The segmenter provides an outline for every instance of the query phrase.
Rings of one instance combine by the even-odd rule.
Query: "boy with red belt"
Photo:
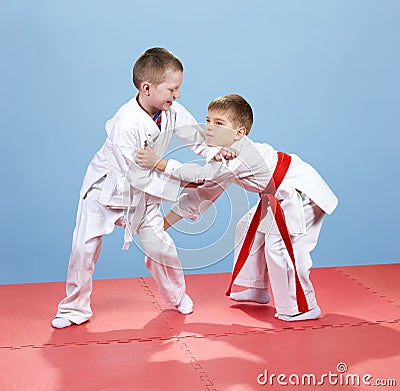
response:
[[[312,263],[310,254],[316,245],[325,214],[331,214],[338,204],[337,198],[316,170],[297,156],[278,152],[271,145],[252,142],[247,136],[253,123],[253,114],[250,105],[240,95],[228,95],[217,98],[210,103],[204,133],[206,144],[210,146],[230,147],[238,153],[236,159],[218,162],[212,159],[202,167],[192,164],[182,164],[176,161],[161,159],[149,148],[139,150],[135,161],[143,167],[154,168],[170,177],[185,182],[192,182],[202,184],[196,188],[186,188],[177,202],[166,217],[166,228],[184,217],[198,219],[200,204],[205,200],[215,201],[231,183],[235,183],[249,191],[260,193],[260,203],[248,212],[238,223],[236,232],[235,265],[231,285],[227,293],[235,300],[265,303],[269,301],[267,280],[269,275],[276,308],[276,317],[285,321],[315,319],[320,316],[320,310],[316,301],[314,289],[309,276]],[[248,288],[241,292],[229,292],[233,282]]]

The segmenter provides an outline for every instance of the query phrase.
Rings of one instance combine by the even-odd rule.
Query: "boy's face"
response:
[[[205,141],[208,146],[216,146],[227,147],[231,146],[234,142],[241,139],[245,133],[245,129],[243,128],[235,129],[234,125],[228,117],[227,114],[219,111],[211,110],[208,114],[206,118],[206,124],[204,130],[204,135]]]
[[[166,111],[170,108],[173,102],[180,97],[180,88],[182,83],[183,77],[183,73],[180,71],[167,71],[166,77],[164,81],[158,85],[154,84],[148,83],[148,99],[147,101],[148,105],[155,109],[157,111],[161,110]]]

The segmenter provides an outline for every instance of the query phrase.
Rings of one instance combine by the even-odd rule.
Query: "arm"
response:
[[[238,176],[241,166],[240,161],[234,162],[238,164],[231,164],[229,167],[229,162],[210,162],[202,166],[196,164],[190,163],[183,164],[178,161],[172,159],[168,160],[163,159],[156,155],[150,147],[145,147],[147,148],[137,150],[136,163],[143,168],[156,170],[164,173],[171,178],[184,182],[204,183],[206,181],[220,182],[227,181],[233,182]]]
[[[175,219],[174,224],[182,218],[188,218],[196,222],[202,214],[214,203],[230,184],[229,182],[218,183],[212,182],[206,182],[200,186],[193,188],[185,187],[182,191],[177,202],[172,206],[170,211],[171,215],[167,216],[171,223]],[[203,202],[208,201],[210,202]]]
[[[170,227],[172,226],[182,219],[183,217],[171,210],[166,214],[166,215],[164,218],[164,225],[163,229],[166,230]]]
[[[167,168],[173,162],[175,167],[171,169],[170,176],[180,180],[182,184],[185,182],[190,182],[189,184],[185,183],[185,187],[180,196],[178,201],[173,205],[170,211],[164,218],[164,229],[167,229],[179,221],[183,218],[189,218],[196,221],[203,212],[218,198],[233,181],[235,175],[233,171],[228,169],[223,163],[208,163],[204,167],[194,164],[182,164],[176,161],[169,161],[159,158],[149,147],[138,151],[137,164],[165,172]],[[197,183],[202,185],[192,188],[191,183]]]
[[[144,135],[133,131],[129,133],[124,131],[124,140],[119,133],[112,141],[119,142],[112,145],[112,153],[115,159],[119,166],[119,171],[123,173],[125,178],[123,185],[125,192],[130,186],[137,191],[143,191],[154,196],[170,201],[175,201],[179,193],[180,181],[176,180],[156,171],[151,171],[145,167],[138,166],[135,162],[135,158],[138,150],[145,145]],[[130,202],[128,199],[126,202]]]

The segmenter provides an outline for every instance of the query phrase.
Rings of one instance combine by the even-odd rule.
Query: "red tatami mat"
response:
[[[387,265],[381,265],[355,266],[339,267],[336,269],[343,273],[355,281],[363,285],[377,294],[383,297],[385,296],[389,301],[393,301],[400,305],[400,291],[399,286],[400,264],[393,264]]]
[[[196,373],[183,353],[178,343],[174,340],[156,341],[149,342],[134,341],[129,343],[115,342],[100,342],[38,348],[28,348],[4,351],[0,351],[0,390],[43,391],[70,390],[95,391],[172,390],[177,391],[202,390],[204,386],[202,379]]]
[[[277,390],[330,390],[345,389],[364,390],[369,389],[398,390],[400,382],[398,371],[400,367],[400,324],[377,325],[369,324],[367,325],[341,327],[333,329],[328,328],[293,331],[286,330],[215,337],[187,337],[185,341],[193,354],[201,364],[208,377],[213,380],[215,389],[228,391]],[[381,380],[395,379],[398,387],[380,387],[375,386]],[[372,376],[363,383],[363,377],[366,373]],[[356,386],[356,382],[358,377],[361,386]],[[285,375],[278,381],[277,375]]]
[[[198,275],[187,276],[187,290],[195,302],[195,311],[188,319],[183,330],[177,330],[180,336],[225,334],[245,332],[252,330],[279,330],[289,328],[305,328],[367,323],[379,321],[391,321],[400,319],[400,308],[379,295],[375,294],[364,286],[357,283],[347,276],[333,268],[313,269],[311,274],[319,305],[322,311],[322,315],[318,320],[287,323],[274,318],[275,311],[273,300],[268,305],[262,305],[251,303],[239,303],[228,298],[224,294],[229,282],[230,274]],[[145,280],[154,293],[156,289],[154,281],[150,278]],[[162,303],[161,299],[155,294],[157,300]]]
[[[162,338],[171,336],[171,332],[167,327],[164,318],[158,316],[160,311],[153,295],[142,278],[136,279],[121,279],[94,281],[94,293],[92,297],[92,307],[94,314],[93,320],[78,327],[71,327],[53,335],[50,323],[56,312],[58,303],[65,296],[65,283],[28,284],[0,286],[0,307],[7,315],[0,324],[0,347],[16,346],[16,340],[19,346],[29,345],[60,344],[80,342],[95,342],[109,340],[129,340]]]
[[[224,295],[229,279],[229,274],[187,276],[187,289],[195,303],[195,312],[187,317],[166,306],[159,297],[152,278],[144,278],[95,281],[92,299],[94,316],[88,323],[56,331],[50,326],[58,301],[64,296],[64,283],[50,283],[0,286],[0,306],[3,316],[0,325],[0,391],[53,391],[198,390],[237,391],[270,389],[333,390],[339,388],[349,390],[378,389],[395,391],[400,388],[400,320],[399,289],[395,279],[398,275],[400,265],[380,265],[378,266],[313,269],[312,276],[322,314],[319,320],[287,323],[275,319],[273,302],[266,305],[234,302]],[[372,385],[349,383],[365,376]],[[301,384],[304,373],[306,381],[325,382],[321,384]],[[378,381],[387,386],[378,387]]]

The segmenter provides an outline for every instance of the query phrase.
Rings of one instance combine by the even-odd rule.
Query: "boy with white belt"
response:
[[[140,149],[137,154],[136,162],[143,167],[154,167],[171,178],[203,184],[199,187],[186,189],[166,217],[165,229],[184,217],[198,219],[200,204],[205,200],[215,201],[231,183],[236,183],[247,190],[260,193],[260,201],[257,207],[250,210],[238,223],[236,234],[235,266],[231,284],[227,293],[235,300],[247,300],[267,303],[269,299],[267,280],[267,269],[269,274],[276,307],[276,317],[285,321],[316,319],[321,315],[309,275],[312,264],[310,253],[316,245],[324,216],[333,212],[339,201],[315,169],[295,155],[290,155],[276,151],[271,145],[252,142],[247,136],[252,125],[253,117],[251,106],[240,95],[227,95],[216,99],[210,103],[204,133],[206,145],[230,147],[237,151],[236,159],[219,162],[212,160],[202,167],[159,158],[150,148]],[[233,281],[249,288],[239,293],[230,293]],[[247,260],[252,245],[253,251]]]
[[[216,150],[207,147],[194,119],[186,109],[175,101],[180,95],[180,88],[183,76],[183,66],[179,59],[164,48],[153,48],[144,52],[138,59],[133,68],[133,82],[138,91],[136,96],[121,107],[106,124],[107,139],[88,166],[81,190],[66,284],[66,296],[59,304],[57,313],[52,322],[53,327],[62,328],[87,321],[92,315],[90,304],[94,266],[99,256],[103,235],[111,233],[116,225],[125,227],[125,249],[127,249],[134,233],[138,233],[145,253],[145,262],[157,283],[160,294],[167,303],[175,306],[180,313],[187,314],[192,312],[193,302],[185,292],[185,280],[175,246],[171,238],[163,229],[163,218],[160,211],[160,200],[175,201],[179,192],[180,182],[171,178],[166,180],[164,175],[137,167],[134,162],[137,149],[150,144],[158,154],[163,154],[173,133],[189,144],[194,152],[205,156],[209,153],[215,154]],[[193,125],[189,133],[182,134],[179,129],[188,124]]]

